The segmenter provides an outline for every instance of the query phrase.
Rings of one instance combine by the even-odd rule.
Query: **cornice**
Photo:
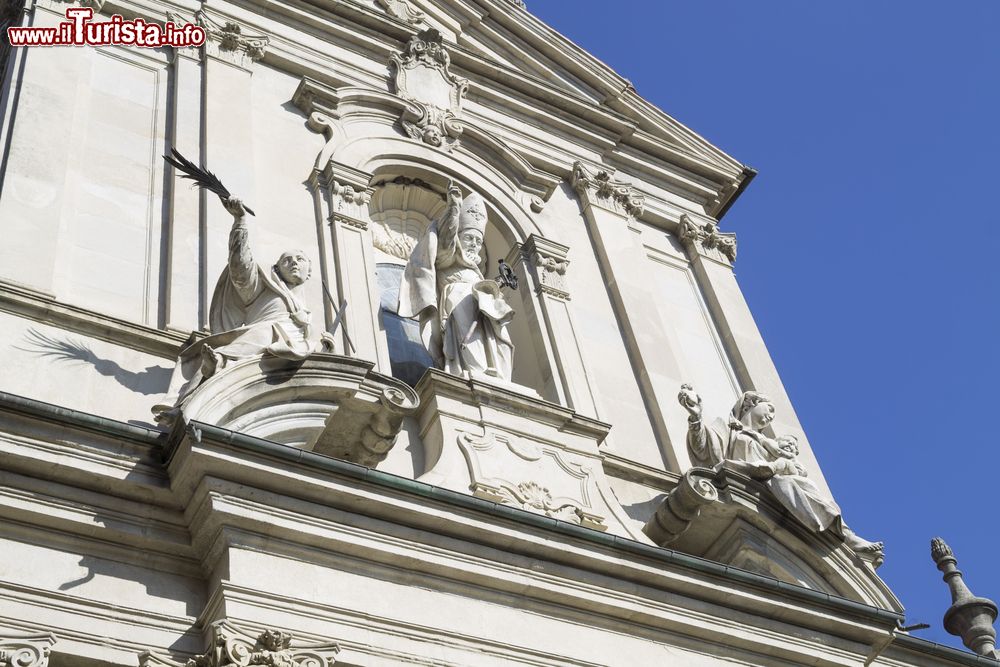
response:
[[[51,295],[20,285],[0,280],[0,310],[24,316],[40,323],[58,327],[167,359],[173,359],[192,337],[190,332],[167,331],[132,322],[61,302]]]
[[[363,496],[366,509],[364,523],[351,523],[352,531],[345,533],[343,520],[329,521],[325,509],[322,516],[308,512],[301,518],[311,546],[323,553],[347,551],[376,562],[389,534],[380,527],[378,545],[366,538],[368,521],[375,520],[386,529],[391,525],[428,531],[429,536],[459,537],[478,544],[500,543],[505,551],[611,575],[621,581],[641,581],[643,585],[678,592],[678,576],[687,581],[685,592],[707,596],[730,609],[747,609],[758,615],[783,614],[795,609],[800,624],[870,640],[893,628],[902,615],[894,612],[626,539],[434,486],[201,423],[194,422],[177,431],[169,465],[180,499],[186,502],[206,490],[205,483],[216,484],[212,526],[231,525],[234,529],[269,534],[287,544],[296,543],[300,530],[277,499],[288,494],[321,507],[352,508]],[[247,502],[255,503],[259,511],[274,507],[275,521],[238,508]],[[242,500],[244,484],[262,491]],[[614,554],[613,576],[609,570],[609,555]],[[497,583],[491,578],[479,581],[479,585]],[[398,557],[396,549],[389,549],[394,563]],[[432,537],[425,550],[438,540]],[[219,535],[217,528],[206,532]]]
[[[578,120],[592,124],[597,134],[603,134],[609,143],[600,149],[608,156],[614,156],[614,145],[630,146],[641,152],[672,161],[711,183],[714,191],[720,191],[740,177],[744,166],[733,160],[708,160],[697,154],[695,141],[688,146],[672,144],[651,134],[655,127],[669,127],[682,134],[698,136],[651,105],[649,109],[667,118],[670,123],[650,124],[647,130],[640,130],[636,120],[617,110],[597,103],[592,99],[475,53],[462,44],[448,44],[453,66],[460,69],[476,85],[474,98],[489,99],[494,102],[504,102],[497,92],[507,90],[524,95],[537,107],[537,115],[541,120],[563,117],[568,113]],[[378,10],[361,6],[349,0],[306,0],[307,6],[335,15],[356,20],[376,31],[357,33],[338,21],[327,21],[298,7],[290,7],[275,0],[257,0],[256,4],[278,14],[293,16],[320,28],[323,32],[336,34],[346,41],[361,41],[372,51],[372,58],[378,60],[397,50],[418,31],[416,27],[407,25]],[[527,12],[510,7],[508,12],[530,16]],[[621,94],[630,84],[624,82],[614,95]],[[560,127],[563,131],[572,132],[574,123]],[[399,40],[395,43],[384,41],[386,36]],[[308,75],[319,80],[321,73],[315,72]],[[540,51],[551,56],[547,47]],[[586,133],[579,137],[588,142]]]
[[[511,138],[512,126],[498,127],[500,144],[520,145],[517,150],[536,169],[568,176],[573,161],[583,154],[610,165],[621,163],[633,176],[703,204],[708,215],[718,215],[729,207],[747,179],[745,167],[731,158],[715,160],[697,152],[704,140],[638,96],[627,81],[609,70],[602,75],[586,76],[572,68],[607,68],[527,13],[508,4],[506,0],[462,0],[452,9],[465,11],[470,22],[492,20],[507,30],[543,32],[547,38],[528,40],[535,49],[588,84],[598,86],[607,100],[635,98],[641,102],[613,107],[478,54],[462,44],[447,44],[453,66],[472,82],[464,121],[489,127],[495,122],[479,113],[478,105],[504,113],[515,107],[543,131]],[[385,62],[392,52],[400,50],[420,27],[397,20],[381,9],[349,0],[305,0],[294,5],[278,0],[251,0],[232,16],[247,32],[266,33],[270,39],[265,61],[293,74],[306,76],[333,87],[358,86],[378,89],[384,80],[384,71],[369,70],[332,58],[315,45],[306,46],[292,35],[308,26],[311,37],[355,46],[374,63]],[[545,139],[548,133],[572,137],[580,144],[571,152]],[[692,138],[677,145],[655,135],[656,128]],[[153,14],[149,7],[122,0],[135,14]],[[567,46],[580,54],[568,55],[561,50]],[[471,11],[475,5],[485,11]]]

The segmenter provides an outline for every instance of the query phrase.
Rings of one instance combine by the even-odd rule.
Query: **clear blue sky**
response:
[[[997,176],[993,174],[1000,146],[1000,0],[940,2],[897,0],[781,1],[527,0],[529,10],[632,81],[640,94],[739,160],[761,173],[721,223],[724,230],[738,233],[737,276],[830,485],[850,524],[862,536],[886,541],[887,561],[879,572],[906,606],[908,621],[933,625],[916,636],[961,647],[940,625],[951,598],[929,556],[929,539],[940,534],[953,547],[973,593],[1000,601],[997,506],[1000,438],[991,425],[1000,412],[998,335],[1000,331],[1000,280],[995,262],[1000,248]]]

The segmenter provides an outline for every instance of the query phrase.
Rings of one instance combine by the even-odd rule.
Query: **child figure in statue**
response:
[[[728,460],[739,463],[749,476],[765,483],[778,501],[805,526],[815,532],[829,531],[842,539],[847,546],[856,552],[875,555],[876,567],[883,559],[883,543],[866,541],[851,531],[843,521],[841,509],[833,499],[825,495],[807,475],[796,459],[799,449],[795,436],[770,437],[765,431],[774,419],[775,407],[767,397],[757,392],[744,392],[733,407],[727,420],[718,419],[709,427],[702,422],[702,401],[690,385],[683,385],[677,400],[689,412],[687,442],[689,455],[694,465],[713,468]]]

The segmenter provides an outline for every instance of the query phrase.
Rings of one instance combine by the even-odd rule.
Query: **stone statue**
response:
[[[713,468],[725,461],[735,462],[751,477],[765,482],[776,499],[805,526],[815,532],[829,531],[857,553],[873,555],[876,566],[883,560],[883,543],[867,541],[859,537],[844,524],[841,510],[834,500],[824,495],[796,460],[799,450],[795,436],[770,437],[764,431],[774,419],[774,406],[766,396],[752,391],[744,392],[734,406],[727,420],[717,419],[710,427],[702,423],[702,400],[689,385],[683,385],[678,400],[689,413],[687,440],[688,452],[694,466]]]
[[[401,317],[419,317],[422,339],[437,367],[455,375],[484,376],[511,381],[513,345],[507,328],[515,313],[502,296],[498,281],[485,279],[479,267],[487,217],[484,201],[476,192],[464,199],[458,186],[450,185],[448,191],[448,206],[442,217],[431,224],[410,255],[400,286],[397,312]]]
[[[333,338],[325,332],[318,343],[313,337],[310,325],[311,316],[303,301],[302,286],[311,276],[311,263],[302,251],[294,250],[284,252],[273,266],[265,268],[257,264],[251,251],[245,208],[239,198],[229,197],[222,200],[225,207],[235,218],[230,232],[228,261],[219,278],[211,301],[209,322],[211,334],[182,350],[175,367],[167,393],[152,410],[158,421],[170,421],[185,398],[205,380],[234,361],[262,355],[269,355],[290,360],[302,360],[315,350],[333,352]]]

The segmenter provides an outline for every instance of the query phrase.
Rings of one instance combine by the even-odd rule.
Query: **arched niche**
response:
[[[420,164],[403,164],[380,157],[369,186],[370,198],[368,206],[380,319],[394,375],[413,385],[432,362],[421,342],[417,322],[396,316],[399,284],[409,256],[420,237],[446,210],[446,193],[449,181],[455,181],[467,196],[473,191],[479,192],[487,202],[488,220],[484,242],[482,272],[488,279],[498,275],[498,260],[507,259],[515,245],[523,241],[523,229],[512,223],[512,216],[496,205],[496,192],[490,199],[477,182],[467,182],[462,174],[447,173],[439,167],[432,169]],[[552,401],[557,402],[555,383],[545,355],[541,319],[535,316],[536,306],[530,285],[523,281],[518,291],[506,290],[504,294],[516,313],[510,329],[514,345],[513,382],[533,390]]]

